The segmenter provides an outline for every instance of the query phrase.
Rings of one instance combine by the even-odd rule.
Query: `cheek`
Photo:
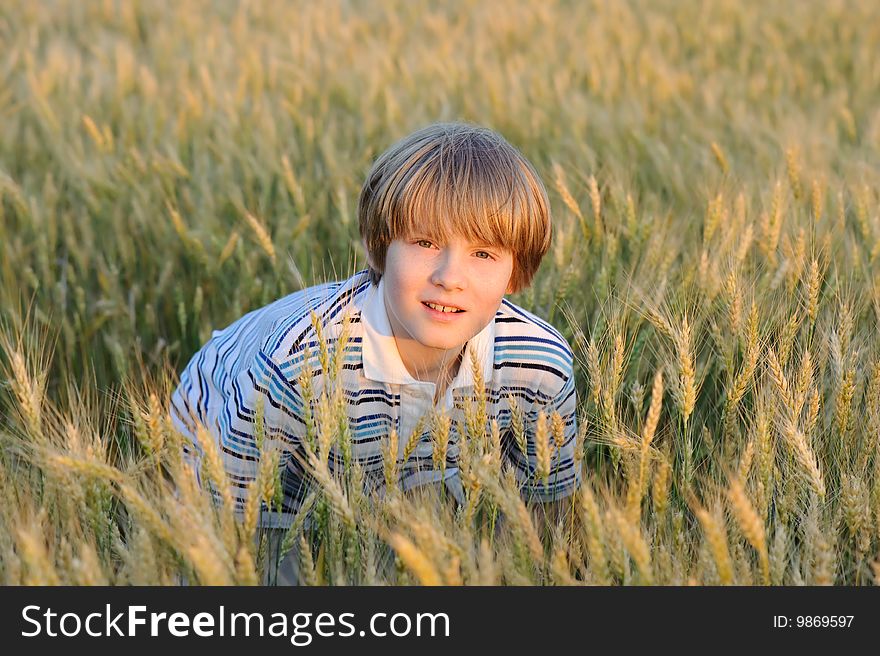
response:
[[[395,285],[399,285],[405,281],[410,273],[411,267],[407,265],[411,258],[408,254],[400,249],[389,249],[386,259],[385,268],[385,274],[391,282],[393,280]]]
[[[512,264],[508,264],[500,265],[493,268],[491,275],[487,277],[487,283],[486,288],[492,296],[503,296],[508,290],[513,270]]]

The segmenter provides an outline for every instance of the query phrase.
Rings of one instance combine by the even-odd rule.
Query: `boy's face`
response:
[[[386,307],[391,325],[401,353],[417,361],[429,362],[450,349],[457,349],[482,330],[493,318],[501,303],[504,294],[512,291],[510,287],[513,264],[513,254],[508,250],[482,244],[471,243],[463,237],[456,237],[449,243],[441,243],[425,235],[413,235],[408,238],[395,240],[388,246],[383,276]],[[430,308],[428,303],[455,307],[463,311],[449,313]]]

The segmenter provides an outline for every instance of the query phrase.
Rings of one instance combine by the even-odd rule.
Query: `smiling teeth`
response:
[[[459,312],[460,310],[450,307],[428,303],[424,303],[429,307],[436,310],[443,312],[448,312],[446,313],[453,312],[451,313]]]

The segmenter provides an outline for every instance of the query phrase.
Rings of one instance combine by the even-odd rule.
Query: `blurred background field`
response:
[[[364,263],[357,236],[356,196],[372,160],[393,141],[434,120],[467,120],[497,129],[535,164],[551,193],[555,242],[531,288],[511,299],[557,325],[574,347],[586,483],[558,522],[531,521],[500,471],[473,469],[480,488],[471,513],[456,516],[435,501],[387,500],[375,523],[350,477],[315,497],[318,528],[286,540],[301,545],[306,583],[685,583],[868,584],[880,581],[880,262],[880,4],[864,1],[392,2],[6,1],[0,9],[0,431],[0,580],[6,583],[88,582],[253,582],[266,554],[253,546],[253,526],[231,526],[227,507],[214,512],[194,488],[186,508],[165,481],[186,479],[164,411],[174,376],[215,329],[297,288],[348,275]],[[379,575],[376,552],[392,546],[396,566]],[[518,518],[492,533],[497,513]],[[272,503],[274,486],[267,472],[262,499]]]

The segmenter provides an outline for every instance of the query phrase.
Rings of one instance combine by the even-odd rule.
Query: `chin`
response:
[[[464,344],[467,340],[463,340],[456,336],[423,335],[417,340],[426,347],[448,350]]]
[[[456,340],[438,340],[429,340],[419,341],[425,346],[437,349],[448,350],[462,345],[463,342]]]

